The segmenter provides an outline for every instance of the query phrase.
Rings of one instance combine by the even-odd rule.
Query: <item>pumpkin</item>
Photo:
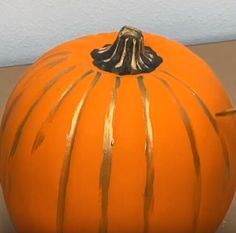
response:
[[[158,35],[143,33],[136,28],[124,26],[118,34],[114,32],[88,36],[67,42],[49,51],[33,64],[18,84],[8,100],[2,121],[0,143],[1,183],[8,210],[18,232],[40,233],[44,232],[71,233],[77,232],[124,233],[139,232],[152,233],[214,233],[225,215],[233,196],[236,182],[236,125],[235,112],[225,91],[213,72],[206,63],[181,44]]]

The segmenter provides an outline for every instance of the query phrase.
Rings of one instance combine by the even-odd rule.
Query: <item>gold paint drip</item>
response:
[[[39,62],[43,62],[47,60],[51,59],[55,57],[62,56],[67,56],[71,54],[71,52],[65,51],[62,51],[49,55],[44,56],[46,57],[39,58]]]
[[[93,73],[93,70],[88,70],[77,79],[72,82],[63,92],[50,111],[46,119],[42,124],[35,138],[32,148],[32,152],[33,152],[38,149],[38,148],[43,142],[45,138],[44,131],[45,128],[47,124],[51,123],[55,115],[58,111],[66,98],[77,86],[79,82],[85,78],[92,73]]]
[[[6,113],[4,114],[1,126],[1,130],[2,132],[4,131],[8,121],[18,103],[21,99],[24,93],[27,86],[33,79],[37,78],[41,75],[40,72],[45,69],[47,69],[49,70],[55,67],[63,62],[69,58],[67,57],[63,57],[50,62],[51,63],[46,64],[38,69],[37,72],[31,75],[30,76],[25,82],[20,93],[12,100],[12,103]],[[16,87],[13,92],[13,94],[16,89]],[[47,60],[46,57],[45,60]],[[53,57],[56,55],[52,56]]]
[[[19,125],[17,129],[11,149],[10,154],[10,156],[14,156],[16,152],[19,142],[24,130],[24,128],[29,119],[33,112],[40,102],[41,100],[48,92],[57,82],[57,81],[76,68],[77,67],[73,65],[65,69],[58,74],[53,78],[50,81],[43,89],[39,96],[38,96],[34,102],[30,107],[25,116]]]
[[[192,95],[198,102],[202,108],[202,109],[206,115],[209,121],[216,133],[218,137],[221,144],[223,156],[225,164],[225,168],[226,172],[225,173],[227,178],[229,178],[231,173],[231,169],[230,165],[229,154],[226,143],[224,137],[221,132],[216,120],[213,115],[210,111],[207,105],[204,101],[192,87],[184,81],[180,79],[166,71],[162,70],[159,70],[159,72],[163,73],[174,79],[183,85],[186,89],[190,91]]]
[[[58,201],[57,208],[57,233],[63,233],[63,229],[65,214],[65,207],[66,201],[67,189],[69,178],[70,168],[73,151],[77,132],[79,122],[81,114],[87,99],[88,99],[89,95],[96,85],[101,76],[101,72],[97,72],[95,77],[92,81],[89,87],[85,93],[83,94],[82,98],[78,104],[75,111],[72,119],[69,133],[67,139],[67,143],[66,150],[63,163],[59,185]]]
[[[114,143],[113,132],[113,123],[116,105],[117,99],[117,92],[121,82],[120,77],[116,77],[115,84],[115,85],[112,91],[112,97],[108,111],[106,115],[104,130],[104,140],[103,159],[101,164],[100,173],[100,185],[102,197],[101,210],[101,218],[99,232],[102,233],[107,233],[108,223],[108,213],[109,191],[111,177],[112,163],[112,147]]]
[[[184,124],[188,137],[190,143],[193,156],[193,159],[196,176],[196,187],[194,201],[195,208],[194,212],[193,221],[193,229],[194,233],[197,231],[198,224],[199,220],[200,209],[201,203],[201,191],[202,187],[201,170],[200,156],[198,151],[196,139],[194,131],[192,125],[191,120],[187,112],[182,104],[167,81],[161,78],[157,77],[156,78],[165,86],[172,98],[174,102],[178,108],[180,113],[182,117],[182,120]]]
[[[151,212],[154,200],[153,193],[154,174],[153,159],[153,131],[151,122],[150,111],[150,105],[147,90],[144,83],[143,76],[140,76],[136,79],[138,79],[138,83],[142,96],[144,103],[144,111],[146,126],[146,144],[145,148],[146,154],[146,183],[144,195],[144,233],[148,233],[149,231],[149,224],[150,212]]]
[[[215,115],[218,117],[227,116],[236,114],[236,108],[231,108],[233,109],[227,109],[221,112],[216,113]]]

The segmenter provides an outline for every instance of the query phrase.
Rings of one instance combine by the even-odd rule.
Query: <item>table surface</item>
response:
[[[227,42],[207,44],[193,46],[189,46],[190,49],[204,59],[213,69],[216,73],[228,92],[234,104],[236,105],[236,41],[231,41]],[[22,75],[30,65],[23,66],[16,66],[12,67],[0,68],[0,120],[1,118],[5,104],[10,93]],[[236,194],[233,202],[230,209],[225,219],[219,228],[217,233],[236,233]],[[10,233],[14,232],[14,231],[7,214],[2,195],[1,188],[0,190],[0,233]]]

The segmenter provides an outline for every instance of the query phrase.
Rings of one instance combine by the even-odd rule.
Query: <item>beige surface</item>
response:
[[[195,53],[199,55],[208,62],[208,63],[214,70],[228,91],[235,105],[236,105],[236,41],[232,42],[228,42],[212,44],[193,46],[190,47]],[[4,106],[10,93],[21,76],[29,66],[19,66],[17,67],[0,68],[0,119],[4,109]],[[236,233],[236,196],[227,215],[222,224],[216,233]],[[2,197],[1,188],[0,191],[0,233],[10,233],[14,232],[7,214]]]

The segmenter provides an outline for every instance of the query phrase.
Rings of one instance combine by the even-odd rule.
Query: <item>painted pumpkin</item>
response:
[[[80,232],[121,233],[142,233],[213,233],[221,222],[229,206],[233,196],[236,182],[236,119],[229,98],[211,69],[199,58],[179,43],[160,36],[142,32],[132,27],[123,27],[119,33],[107,33],[85,37],[64,43],[45,54],[28,70],[11,95],[6,107],[1,126],[1,182],[9,213],[18,232],[44,233],[76,233]]]

